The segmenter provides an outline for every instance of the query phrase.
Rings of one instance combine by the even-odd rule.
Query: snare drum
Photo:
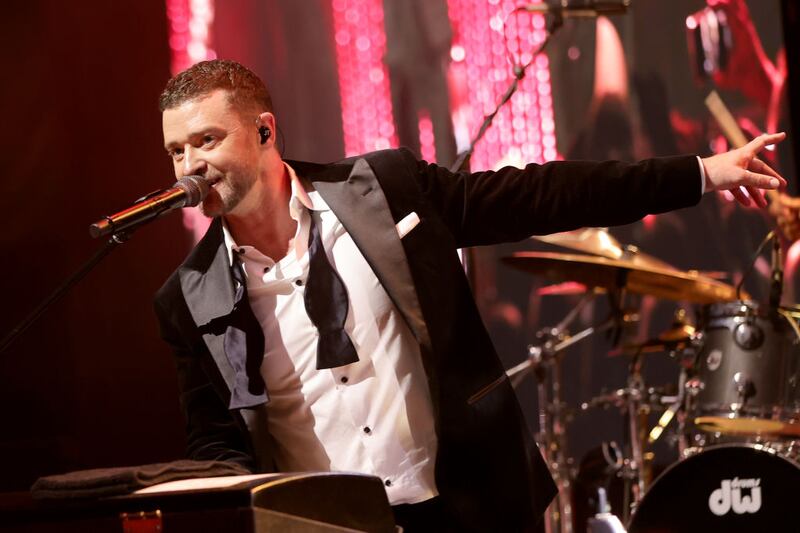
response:
[[[694,366],[694,377],[688,381],[687,412],[690,423],[696,417],[750,418],[792,420],[800,411],[800,346],[797,335],[782,316],[772,317],[763,312],[753,302],[730,302],[708,306],[702,333],[702,344]]]
[[[732,444],[714,446],[671,466],[657,479],[643,498],[633,516],[628,529],[629,533],[682,532],[730,532],[749,531],[761,533],[796,532],[800,526],[795,514],[797,502],[797,489],[800,485],[800,465],[760,445]]]

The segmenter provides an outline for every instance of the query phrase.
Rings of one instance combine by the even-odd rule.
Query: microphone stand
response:
[[[58,301],[94,268],[98,264],[118,246],[128,240],[130,235],[124,230],[111,235],[105,245],[100,249],[74,273],[63,282],[24,319],[5,336],[0,343],[0,355],[4,352],[14,343],[16,339],[43,315],[52,305]]]
[[[563,16],[559,13],[554,13],[547,24],[546,29],[546,35],[543,41],[531,56],[531,60],[525,65],[514,64],[513,69],[514,78],[492,112],[485,116],[480,128],[471,140],[467,149],[458,155],[456,159],[449,169],[453,173],[469,170],[470,159],[476,145],[482,138],[492,124],[495,117],[502,107],[507,103],[517,90],[520,82],[525,76],[525,71],[539,54],[543,52],[557,30],[563,26]],[[461,250],[462,261],[470,286],[475,290],[476,281],[474,268],[475,262],[474,251],[471,247]],[[510,13],[525,11],[525,7],[518,7]]]
[[[520,82],[525,76],[525,71],[531,64],[536,57],[543,52],[557,30],[563,26],[563,15],[554,13],[547,25],[545,38],[538,48],[532,53],[531,61],[524,65],[513,65],[514,78],[494,109],[490,114],[484,116],[484,120],[476,134],[471,140],[467,149],[458,155],[455,161],[451,166],[449,170],[454,173],[464,170],[468,170],[470,157],[474,151],[476,145],[482,138],[492,123],[499,110],[506,104],[517,90]],[[511,14],[525,10],[523,6],[511,12]]]
[[[131,234],[140,227],[164,215],[176,207],[172,202],[176,199],[176,187],[191,198],[192,194],[200,196],[191,205],[195,205],[208,193],[207,184],[205,191],[196,182],[203,179],[196,176],[183,176],[173,188],[156,190],[137,200],[135,206],[115,215],[107,216],[90,226],[89,231],[90,235],[95,238],[105,235],[111,235],[105,245],[98,251],[72,275],[68,278],[48,297],[0,341],[0,355],[51,306],[55,303],[119,245],[129,240]],[[152,203],[145,205],[141,203],[154,198]]]

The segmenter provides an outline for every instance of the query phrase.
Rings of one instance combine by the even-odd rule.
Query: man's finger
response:
[[[764,162],[758,158],[754,158],[748,166],[749,170],[769,175],[778,179],[781,181],[781,186],[786,186],[786,180],[777,172]]]
[[[747,192],[751,199],[755,201],[756,205],[762,208],[766,208],[768,204],[761,189],[753,187],[746,187]]]
[[[740,186],[757,187],[763,189],[776,189],[781,185],[781,181],[777,178],[748,170],[744,170],[744,174],[742,176]]]
[[[786,132],[779,132],[781,133],[768,134],[764,134],[760,135],[751,141],[747,146],[747,147],[751,149],[756,153],[760,152],[765,146],[779,142],[783,140],[786,136]]]
[[[737,201],[744,206],[750,206],[751,202],[750,198],[746,195],[742,189],[738,187],[735,188],[731,189],[730,188],[730,192]]]

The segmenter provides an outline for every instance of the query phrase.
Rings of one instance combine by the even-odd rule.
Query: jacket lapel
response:
[[[230,273],[229,259],[224,245],[221,220],[217,218],[190,258],[179,270],[179,276],[184,297],[192,317],[201,333],[204,341],[218,368],[229,390],[233,390],[235,382],[235,373],[226,356],[224,349],[224,337],[227,324],[227,318],[233,309],[234,289]]]
[[[386,197],[371,167],[365,159],[358,158],[346,180],[318,180],[312,175],[307,175],[316,189],[336,215],[362,253],[391,299],[401,313],[413,334],[424,349],[430,349],[430,337],[422,312],[405,253],[396,229]]]

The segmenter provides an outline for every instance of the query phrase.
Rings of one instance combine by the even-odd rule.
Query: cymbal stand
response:
[[[630,457],[624,460],[621,474],[625,483],[625,499],[623,507],[623,521],[627,522],[630,517],[630,512],[636,507],[643,497],[645,487],[643,467],[644,459],[640,420],[642,412],[642,397],[645,390],[641,369],[641,350],[636,354],[631,362],[627,386],[628,393],[626,397],[625,407],[627,411],[630,452]]]
[[[537,332],[537,344],[528,347],[528,358],[507,371],[513,387],[517,385],[524,376],[532,371],[538,383],[538,411],[539,431],[536,436],[536,440],[559,490],[557,500],[546,517],[546,531],[551,532],[572,533],[571,482],[574,476],[572,470],[571,459],[566,456],[567,448],[566,426],[569,420],[568,410],[561,398],[561,355],[566,349],[596,333],[610,329],[625,320],[625,316],[612,315],[602,323],[588,327],[574,335],[570,335],[567,329],[587,304],[594,300],[595,294],[590,292],[583,296],[577,305],[555,327],[544,328]]]

